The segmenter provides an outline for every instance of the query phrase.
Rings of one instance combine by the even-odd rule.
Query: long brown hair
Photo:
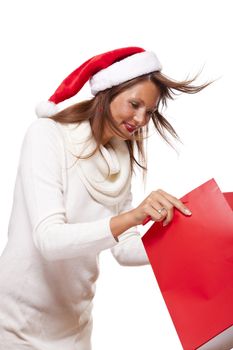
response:
[[[96,143],[96,150],[86,157],[89,158],[95,151],[100,150],[100,145],[102,144],[104,128],[106,124],[118,135],[124,138],[125,136],[117,126],[112,117],[110,111],[110,103],[117,95],[136,84],[148,80],[154,83],[160,89],[160,95],[158,107],[150,116],[155,128],[165,141],[172,146],[172,145],[166,134],[168,132],[174,139],[179,140],[179,137],[175,130],[162,113],[161,111],[167,104],[167,99],[173,99],[177,92],[192,94],[199,92],[212,82],[208,82],[198,86],[191,84],[197,79],[198,73],[194,78],[181,81],[176,81],[157,71],[140,76],[118,85],[100,92],[93,98],[75,104],[59,112],[49,118],[61,123],[75,123],[89,120]],[[138,165],[143,171],[143,179],[147,170],[147,161],[145,149],[145,140],[148,136],[148,124],[139,129],[127,140],[125,140],[130,155],[131,171],[134,172],[134,165]],[[138,161],[135,156],[135,145],[137,149]]]

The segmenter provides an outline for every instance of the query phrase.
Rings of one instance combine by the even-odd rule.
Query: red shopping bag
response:
[[[231,338],[227,343],[229,347],[219,347],[215,349],[229,349],[233,346],[233,327],[230,328],[233,324],[233,193],[222,194],[214,179],[211,179],[180,199],[185,202],[192,212],[192,216],[187,217],[175,209],[173,221],[167,226],[163,227],[161,223],[154,223],[142,238],[143,243],[165,302],[184,350],[192,350],[198,348],[219,334],[228,329],[232,329]]]

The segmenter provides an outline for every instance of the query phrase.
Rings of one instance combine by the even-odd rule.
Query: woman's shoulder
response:
[[[35,132],[41,130],[53,130],[57,128],[56,123],[57,125],[57,122],[50,118],[38,118],[34,120],[29,124],[29,125],[26,131],[26,133],[29,132]]]
[[[63,132],[63,133],[67,132],[72,135],[78,136],[81,138],[85,137],[87,133],[87,129],[90,133],[90,126],[89,122],[86,121],[73,123],[61,123],[52,119],[48,117],[44,117],[42,118],[38,118],[29,124],[27,131],[30,132],[28,131],[36,132],[41,130],[44,131],[46,130],[51,131],[57,130],[57,132]]]
[[[58,138],[62,138],[62,131],[60,123],[50,118],[38,118],[34,120],[28,125],[28,126],[25,133],[25,138],[29,137],[30,138],[34,138],[34,136],[37,140],[38,138],[43,137],[44,139],[47,137],[52,138],[50,137]]]
[[[63,140],[61,131],[58,126],[57,122],[50,118],[37,118],[30,123],[26,129],[23,139],[23,146],[29,145],[29,147],[36,147],[39,145],[52,145],[52,144],[56,145],[60,145],[59,147],[63,144]]]
[[[73,155],[88,155],[92,153],[96,148],[96,142],[93,136],[91,126],[89,121],[85,120],[81,122],[67,123],[61,123],[50,118],[46,117],[47,118],[38,118],[31,123],[28,127],[26,132],[25,139],[28,140],[28,144],[35,145],[35,146],[43,144],[44,145],[54,145],[58,147],[66,150]]]

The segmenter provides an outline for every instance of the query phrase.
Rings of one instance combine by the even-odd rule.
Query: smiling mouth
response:
[[[137,127],[130,124],[126,122],[123,122],[124,125],[128,132],[133,133],[137,128]]]

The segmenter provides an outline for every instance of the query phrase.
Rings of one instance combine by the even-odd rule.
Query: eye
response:
[[[136,102],[130,101],[131,106],[136,109],[137,108],[139,107],[139,104]]]

